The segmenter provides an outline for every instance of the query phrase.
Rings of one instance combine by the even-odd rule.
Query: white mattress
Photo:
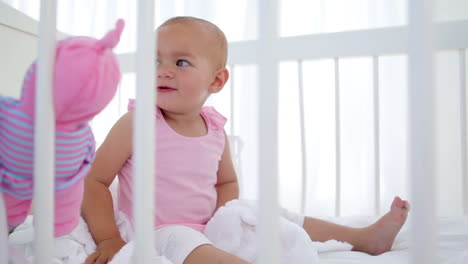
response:
[[[445,263],[456,264],[468,263],[468,217],[455,217],[451,218],[440,218],[438,222],[438,236],[437,249],[438,263]],[[396,239],[392,251],[383,254],[378,256],[372,256],[363,253],[350,251],[330,252],[319,254],[321,264],[342,264],[346,263],[373,264],[402,264],[411,263],[410,242],[410,225],[408,221]],[[364,226],[373,222],[374,218],[357,217],[359,218],[326,219],[337,223],[355,226]]]

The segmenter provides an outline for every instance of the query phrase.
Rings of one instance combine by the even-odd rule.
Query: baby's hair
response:
[[[169,25],[180,24],[187,24],[196,23],[204,27],[208,31],[213,34],[215,40],[215,44],[217,47],[218,54],[220,59],[220,63],[221,67],[225,67],[227,62],[227,40],[225,35],[223,31],[217,26],[213,23],[206,20],[194,17],[188,16],[176,16],[178,17],[173,17],[167,20],[158,27],[158,29]]]

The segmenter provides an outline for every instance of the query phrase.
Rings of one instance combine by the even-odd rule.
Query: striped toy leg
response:
[[[5,206],[6,207],[8,227],[11,232],[15,227],[23,223],[26,218],[31,207],[31,199],[23,200],[4,192],[3,195]]]
[[[55,196],[55,223],[54,234],[56,237],[65,235],[71,232],[78,224],[81,210],[82,198],[83,200],[84,182],[82,178],[78,182],[73,185],[62,190],[56,191]]]

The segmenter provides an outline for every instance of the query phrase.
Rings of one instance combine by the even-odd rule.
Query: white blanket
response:
[[[255,263],[257,259],[256,231],[257,223],[257,205],[255,201],[239,200],[234,200],[229,202],[224,206],[220,208],[208,223],[205,230],[205,234],[212,243],[217,247],[242,258],[251,263]],[[310,264],[319,263],[318,252],[333,251],[351,250],[352,246],[346,243],[338,242],[334,240],[328,241],[326,243],[312,242],[307,234],[302,227],[288,220],[288,214],[283,210],[279,223],[280,246],[281,256],[280,263]]]
[[[69,234],[64,236],[58,237],[54,239],[54,250],[55,248],[53,263],[56,264],[80,264],[84,262],[88,255],[95,252],[96,246],[89,232],[86,222],[81,217],[78,226]],[[29,215],[25,222],[16,228],[14,232],[9,237],[10,243],[23,254],[28,261],[33,262],[34,258],[34,238],[33,217]],[[119,211],[116,215],[116,222],[123,239],[129,241],[132,235],[132,230],[129,223],[123,215]]]
[[[205,234],[215,246],[238,256],[254,264],[256,260],[256,237],[255,232],[257,223],[255,202],[236,200],[228,203],[224,207],[220,208],[207,225]],[[318,252],[345,250],[351,250],[351,245],[334,241],[323,243],[312,242],[301,227],[281,216],[280,221],[281,257],[281,263],[309,264],[318,263]],[[83,263],[87,256],[95,251],[96,247],[84,220],[80,219],[79,225],[69,234],[55,239],[55,253],[54,264],[76,264]],[[34,261],[33,243],[34,233],[32,222],[32,215],[10,235],[9,240],[29,261]],[[116,212],[116,221],[123,239],[129,242],[114,258],[111,263],[117,264],[130,262],[134,244],[131,240],[133,234],[129,222],[122,213]],[[154,256],[155,263],[164,264],[172,263],[155,251]]]
[[[468,250],[464,251],[466,252],[463,252],[459,255],[448,260],[445,264],[467,264],[468,262]]]
[[[409,234],[408,225],[405,225],[400,233],[397,237],[391,251],[378,256],[371,256],[364,253],[352,251],[330,251],[336,247],[326,243],[313,243],[319,253],[319,264],[347,264],[351,263],[370,264],[411,264],[411,247],[409,244]],[[439,218],[438,224],[437,253],[438,258],[437,263],[452,264],[468,264],[468,217],[452,217],[450,218]],[[53,263],[79,263],[90,253],[94,251],[95,246],[88,232],[85,223],[80,221],[80,225],[70,235],[56,239],[63,242],[63,246],[56,243],[56,257]],[[10,236],[10,243],[15,242],[15,246],[20,248],[27,257],[31,260],[33,231],[30,217],[28,221],[20,228]],[[377,219],[374,217],[361,217],[326,218],[328,220],[340,224],[357,227],[366,226]],[[129,258],[125,261],[125,255],[130,256],[132,252],[133,243],[130,242],[116,255],[114,263],[128,263]],[[125,221],[121,221],[119,227],[124,232]],[[161,257],[157,263],[162,263],[167,264],[170,262],[163,262]],[[123,236],[129,236],[132,234],[123,232]],[[328,247],[328,252],[323,252],[325,248],[320,247]],[[229,230],[223,230],[223,232],[229,232]],[[60,252],[60,250],[65,250],[65,252]]]

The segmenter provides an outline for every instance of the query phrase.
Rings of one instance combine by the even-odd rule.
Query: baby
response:
[[[95,155],[95,141],[88,122],[106,106],[115,94],[121,75],[116,57],[112,51],[119,41],[124,25],[123,20],[119,20],[116,25],[116,29],[111,31],[101,40],[85,37],[70,37],[57,43],[55,58],[55,64],[53,82],[53,104],[55,115],[55,227],[54,232],[55,236],[62,236],[73,230],[78,223],[83,193],[83,180],[88,173]],[[6,207],[8,225],[11,230],[23,222],[29,212],[33,195],[34,125],[36,82],[36,62],[29,67],[24,79],[20,100],[6,97],[0,97],[0,190],[3,195]]]
[[[156,89],[158,93],[155,119],[157,124],[156,139],[157,143],[156,178],[156,200],[155,224],[156,250],[175,264],[186,263],[248,263],[239,257],[219,249],[208,240],[203,232],[207,223],[216,211],[227,202],[239,198],[239,189],[236,174],[231,159],[228,138],[224,129],[226,119],[213,108],[203,106],[210,95],[220,91],[230,76],[226,68],[227,52],[227,42],[224,33],[215,25],[205,20],[192,17],[175,17],[164,22],[157,30],[157,87],[148,87],[148,89]],[[118,209],[132,222],[134,167],[132,137],[134,117],[134,106],[132,100],[129,105],[129,111],[118,120],[97,152],[90,174],[86,179],[82,214],[97,245],[96,252],[89,256],[86,263],[107,263],[128,241],[123,240],[116,225],[112,197],[108,188],[118,174],[119,180]],[[380,254],[390,249],[394,239],[407,217],[408,203],[396,197],[389,212],[374,224],[365,228],[351,228],[308,217],[297,216],[291,217],[315,242],[333,239],[350,243],[356,250],[374,254]]]

